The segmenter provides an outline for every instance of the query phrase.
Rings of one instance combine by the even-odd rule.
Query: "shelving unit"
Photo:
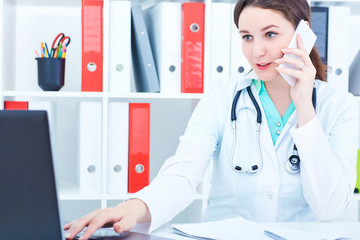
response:
[[[107,126],[109,102],[151,102],[151,133],[156,132],[166,126],[162,131],[167,134],[151,135],[150,178],[154,178],[163,162],[175,152],[178,142],[178,137],[182,135],[193,110],[203,94],[185,94],[135,93],[118,94],[108,92],[108,60],[110,52],[108,44],[109,36],[108,28],[109,8],[109,0],[104,0],[104,76],[103,92],[81,92],[81,0],[0,0],[0,51],[2,55],[0,59],[0,102],[7,100],[45,102],[55,102],[56,119],[54,123],[57,146],[53,146],[55,165],[59,189],[59,196],[64,218],[69,220],[83,215],[96,208],[113,206],[122,200],[131,197],[131,194],[122,195],[106,193],[106,175],[107,143],[105,139],[102,145],[102,194],[80,194],[78,184],[79,171],[78,160],[77,124],[78,116],[78,103],[87,101],[98,102],[102,104],[103,139],[107,138]],[[50,42],[60,31],[71,37],[71,43],[68,48],[66,64],[65,86],[58,92],[49,92],[43,91],[38,87],[35,56],[34,49],[40,49],[40,42]],[[210,19],[212,2],[235,2],[235,0],[203,0],[206,5],[205,12],[205,47],[204,76],[205,82],[209,79],[211,55],[210,51],[211,35]],[[206,204],[208,186],[206,183],[199,192],[197,199],[177,221],[196,221],[200,220],[203,209]],[[354,8],[355,18],[360,18],[360,2],[348,0],[323,0],[321,1],[310,1],[314,4],[351,4]],[[159,2],[155,0],[134,0],[133,3],[138,3],[147,7]],[[352,40],[355,48],[360,49],[360,40]],[[360,195],[354,195],[354,200],[360,202]],[[166,145],[165,150],[161,145]]]
[[[55,119],[51,124],[53,129],[52,140],[57,142],[53,146],[53,155],[61,209],[63,218],[68,220],[76,218],[97,208],[103,208],[113,206],[122,200],[130,198],[132,194],[110,194],[106,193],[108,110],[111,102],[151,102],[151,133],[159,132],[164,128],[167,134],[151,134],[150,161],[150,178],[153,179],[164,161],[174,153],[178,144],[178,137],[182,135],[192,112],[202,94],[181,94],[145,93],[132,92],[123,94],[108,92],[108,73],[110,49],[108,45],[109,39],[109,0],[104,0],[103,19],[103,88],[104,92],[81,92],[81,0],[0,0],[0,51],[3,55],[0,59],[0,98],[1,102],[8,100],[16,101],[45,102],[52,103]],[[102,132],[101,194],[82,194],[79,189],[78,130],[78,111],[80,102],[100,102],[102,107]],[[34,50],[39,51],[41,42],[50,43],[60,31],[71,37],[71,42],[67,50],[65,73],[65,85],[59,92],[42,91],[37,83],[37,69]],[[190,212],[199,212],[195,218],[200,219],[202,209],[207,197],[200,189],[196,202],[189,207]],[[146,0],[148,1],[132,1],[133,4],[140,4],[145,8],[160,1]]]

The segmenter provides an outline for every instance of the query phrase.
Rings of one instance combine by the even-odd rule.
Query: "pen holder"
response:
[[[38,70],[38,85],[45,91],[57,91],[61,89],[64,85],[65,65],[65,58],[36,58],[37,62]]]

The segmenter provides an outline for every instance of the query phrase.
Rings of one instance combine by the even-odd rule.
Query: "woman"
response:
[[[358,146],[359,120],[357,102],[350,94],[338,91],[323,81],[325,73],[316,50],[312,50],[309,56],[305,49],[301,36],[297,36],[298,49],[288,49],[287,47],[301,18],[310,24],[310,9],[306,0],[239,0],[234,10],[234,20],[242,37],[243,53],[254,70],[243,79],[236,79],[216,86],[204,96],[195,110],[175,155],[167,160],[159,174],[150,185],[136,194],[133,199],[124,202],[115,207],[96,211],[68,224],[64,228],[69,229],[67,237],[71,239],[86,226],[89,226],[81,238],[86,239],[98,228],[107,224],[112,224],[117,232],[127,231],[140,222],[151,222],[150,232],[171,219],[194,200],[197,188],[212,158],[214,163],[208,209],[204,215],[205,220],[217,220],[239,216],[254,221],[303,221],[330,220],[339,216],[348,204],[354,188],[356,177],[356,151]],[[300,157],[300,172],[290,173],[285,166],[296,169],[296,165],[288,165],[289,157],[294,154],[294,144]],[[235,136],[230,118],[233,99],[238,90],[242,90],[234,109],[237,117]],[[257,116],[256,109],[250,97],[251,92],[259,106],[263,120],[259,128],[256,124]],[[285,73],[296,78],[296,83],[292,88],[279,73]],[[282,63],[294,64],[298,69],[277,68]],[[294,54],[300,58],[285,58],[283,54]]]

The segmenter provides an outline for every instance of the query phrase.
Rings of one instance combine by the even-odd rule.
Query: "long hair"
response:
[[[239,28],[238,23],[239,17],[243,9],[248,6],[259,7],[265,9],[269,9],[278,11],[282,13],[286,19],[292,23],[295,28],[302,19],[309,22],[311,25],[311,10],[307,0],[238,0],[234,9],[234,22],[238,29]],[[316,79],[326,81],[326,67],[321,61],[317,48],[315,46],[310,53],[310,57],[313,64],[316,69]]]

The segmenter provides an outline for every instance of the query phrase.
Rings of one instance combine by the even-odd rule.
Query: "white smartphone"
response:
[[[290,42],[288,46],[288,48],[298,48],[296,38],[297,35],[300,34],[305,46],[307,52],[308,52],[309,55],[316,41],[317,37],[313,31],[311,29],[306,23],[304,20],[301,20],[298,25]],[[280,73],[283,77],[291,86],[295,86],[296,78],[294,78],[294,77],[284,73]],[[279,65],[279,68],[284,68],[299,69],[294,66],[294,65],[286,63],[284,63]],[[289,57],[300,58],[292,54],[285,54],[284,57]]]

